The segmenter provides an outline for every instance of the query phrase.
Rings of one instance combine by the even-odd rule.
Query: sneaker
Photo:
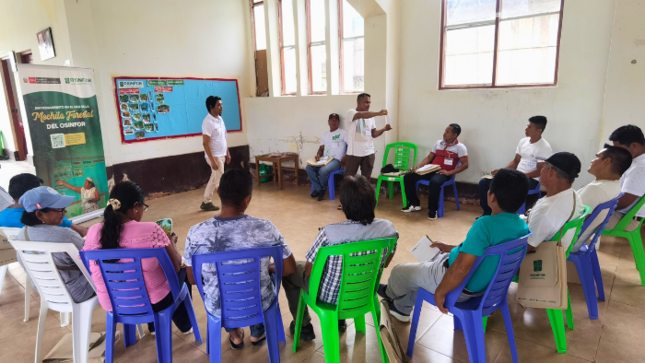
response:
[[[386,292],[387,288],[387,284],[379,284],[377,291],[378,296],[388,301],[392,301],[393,299],[388,296]]]
[[[409,314],[405,314],[399,311],[391,300],[387,300],[387,302],[389,309],[390,314],[394,317],[401,322],[402,322],[406,323],[411,321],[411,318]]]
[[[341,204],[339,204],[337,208],[338,210],[342,210],[343,209]]]
[[[220,208],[214,205],[212,202],[206,203],[203,202],[200,207],[201,210],[208,211],[218,211]]]
[[[188,331],[182,332],[181,333],[185,335],[193,333],[193,328],[191,327]]]
[[[428,214],[428,219],[431,220],[436,220],[437,218],[437,212],[435,211],[430,211]]]
[[[313,198],[314,198],[319,196],[319,191],[315,190],[309,195]]]
[[[318,201],[322,201],[324,199],[326,192],[326,191],[327,190],[323,189],[319,192],[318,197]]]
[[[401,209],[402,212],[407,213],[411,212],[420,211],[422,208],[419,206],[415,206],[411,204],[410,204],[406,207]]]
[[[344,333],[346,331],[347,327],[346,320],[343,319],[338,321],[338,329],[340,333]]]
[[[311,323],[305,326],[302,326],[300,336],[301,339],[305,341],[311,341],[315,339],[315,335],[312,324]],[[292,335],[295,335],[295,321],[292,321],[290,325],[289,329]]]

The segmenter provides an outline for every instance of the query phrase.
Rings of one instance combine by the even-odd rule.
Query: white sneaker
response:
[[[401,209],[402,212],[407,213],[411,212],[420,211],[422,208],[419,206],[409,205],[406,207]]]
[[[183,332],[181,333],[185,335],[193,333],[193,329],[191,326],[191,329],[189,331]]]

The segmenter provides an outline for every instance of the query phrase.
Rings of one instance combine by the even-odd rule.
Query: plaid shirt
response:
[[[338,298],[340,290],[340,286],[342,273],[342,255],[329,256],[327,260],[322,274],[317,297],[320,301],[334,305],[337,305]],[[315,241],[305,256],[308,262],[313,265],[315,259],[318,251],[322,247],[331,246],[324,229],[321,229]],[[383,252],[380,269],[382,271],[387,259],[388,250],[386,248]],[[360,256],[372,254],[378,252],[375,250],[351,254],[350,256]],[[358,222],[349,220],[341,223],[349,224]],[[396,251],[396,242],[392,253],[393,255]]]

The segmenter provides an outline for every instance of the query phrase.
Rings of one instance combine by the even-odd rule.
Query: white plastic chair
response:
[[[48,309],[65,313],[72,313],[73,357],[75,363],[87,362],[88,358],[92,315],[93,310],[98,303],[98,298],[95,296],[81,303],[75,303],[71,297],[57,269],[53,259],[52,253],[67,253],[73,260],[90,284],[96,290],[88,272],[79,258],[79,251],[73,243],[62,243],[23,241],[18,241],[10,237],[9,241],[18,253],[29,276],[35,283],[39,291],[41,304],[39,317],[35,356],[35,362],[40,363],[42,359],[42,344],[45,322]]]
[[[28,322],[30,313],[30,298],[32,287],[30,279],[28,273],[25,281],[24,312],[24,322]],[[0,227],[0,232],[7,240],[16,236],[20,230],[20,228]],[[2,292],[2,288],[8,265],[0,266],[0,295]],[[61,323],[63,322],[62,315],[61,317]]]

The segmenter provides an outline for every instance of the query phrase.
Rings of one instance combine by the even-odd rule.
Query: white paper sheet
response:
[[[429,247],[433,242],[426,237],[428,236],[424,236],[418,242],[410,251],[415,257],[420,262],[425,262],[429,261],[442,251],[435,247]]]

